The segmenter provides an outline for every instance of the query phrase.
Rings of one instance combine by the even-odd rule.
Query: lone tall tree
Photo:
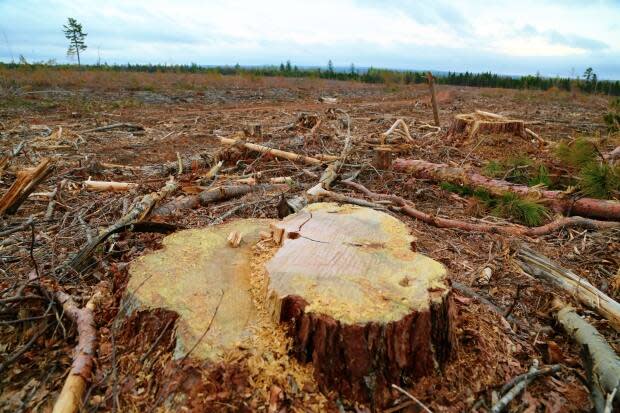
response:
[[[87,49],[87,45],[85,44],[84,40],[87,34],[82,31],[82,25],[73,18],[69,17],[67,25],[63,25],[63,31],[66,37],[69,41],[69,46],[67,51],[67,55],[70,56],[77,55],[78,65],[79,67],[81,65],[80,58],[80,51],[83,51]]]

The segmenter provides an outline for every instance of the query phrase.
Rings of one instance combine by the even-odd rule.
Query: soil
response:
[[[96,287],[109,291],[95,313],[100,342],[95,371],[83,410],[89,411],[368,411],[369,406],[357,405],[318,388],[303,365],[288,365],[284,338],[280,354],[242,351],[226,360],[211,363],[191,357],[174,360],[177,314],[163,308],[136,312],[127,318],[119,316],[128,280],[128,262],[160,248],[164,234],[127,231],[113,235],[95,251],[92,265],[82,273],[61,271],[62,263],[84,245],[89,237],[117,220],[142,195],[160,189],[169,178],[145,173],[137,169],[101,167],[100,163],[147,167],[201,154],[214,154],[224,149],[214,136],[236,137],[248,124],[260,124],[263,136],[249,141],[305,155],[339,155],[347,134],[347,114],[354,148],[340,172],[344,177],[359,172],[355,179],[373,191],[405,197],[423,211],[456,219],[506,223],[468,200],[430,182],[411,179],[405,174],[373,168],[373,143],[400,117],[406,122],[416,143],[402,148],[397,156],[481,168],[488,162],[522,154],[551,166],[553,171],[567,174],[550,149],[537,141],[506,134],[476,136],[473,140],[449,141],[444,137],[453,115],[483,110],[526,121],[526,126],[551,143],[580,136],[598,136],[603,154],[618,146],[620,136],[607,134],[602,118],[610,101],[606,97],[565,93],[437,86],[442,132],[429,135],[433,117],[427,87],[372,85],[311,79],[239,79],[231,77],[205,88],[180,89],[171,80],[166,88],[128,90],[87,85],[34,85],[0,89],[0,148],[5,155],[23,141],[25,146],[0,175],[0,193],[5,194],[20,169],[35,166],[42,157],[54,157],[56,167],[14,215],[1,218],[0,233],[16,227],[32,216],[35,223],[0,239],[0,300],[21,293],[19,301],[0,303],[0,364],[26,346],[23,354],[0,369],[0,411],[49,411],[63,384],[77,339],[75,327],[31,284],[19,291],[33,269],[54,288],[61,288],[84,305]],[[620,335],[604,320],[558,290],[521,272],[510,256],[515,243],[524,242],[584,278],[614,298],[619,300],[620,232],[569,229],[532,239],[436,228],[393,211],[393,215],[407,224],[414,238],[416,250],[444,264],[451,280],[469,286],[519,321],[512,324],[480,302],[455,291],[456,339],[454,355],[439,372],[401,385],[434,412],[488,411],[503,384],[528,370],[535,358],[543,364],[561,363],[565,366],[557,375],[538,378],[509,406],[512,412],[582,412],[591,408],[578,349],[556,326],[548,311],[551,299],[558,296],[571,303],[620,351]],[[164,221],[179,228],[197,228],[242,218],[277,218],[280,199],[302,194],[317,182],[324,166],[311,167],[236,148],[223,153],[225,163],[212,188],[251,176],[265,182],[272,177],[292,177],[295,183],[286,190],[252,192],[242,197],[178,212]],[[81,186],[90,177],[95,180],[139,183],[139,187],[128,192],[89,192]],[[208,169],[186,170],[175,178],[183,187],[177,195],[195,193]],[[123,122],[143,125],[144,131],[111,130],[99,132],[81,132],[94,127]],[[390,404],[407,413],[423,410],[395,389]],[[322,122],[314,131],[297,122],[299,112],[315,114]],[[50,193],[62,181],[52,218],[45,219]],[[335,182],[332,191],[359,198],[363,196]],[[321,96],[337,97],[336,105],[319,102]]]

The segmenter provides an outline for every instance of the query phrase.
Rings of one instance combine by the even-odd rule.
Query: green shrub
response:
[[[607,125],[609,132],[616,132],[620,131],[620,98],[617,98],[610,103],[609,112],[604,115],[604,120]]]
[[[583,194],[592,197],[606,199],[611,198],[616,192],[620,191],[620,166],[614,166],[604,163],[593,162],[584,166],[581,170],[579,175],[581,179],[579,185]]]
[[[572,142],[568,144],[564,142],[560,143],[556,148],[555,152],[557,157],[564,163],[572,167],[581,168],[597,159],[598,155],[598,151],[595,145],[585,138],[578,138]]]

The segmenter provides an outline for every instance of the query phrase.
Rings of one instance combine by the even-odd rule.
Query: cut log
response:
[[[620,304],[610,297],[592,285],[585,279],[558,265],[545,256],[538,253],[525,246],[521,246],[516,252],[515,257],[517,263],[523,271],[530,275],[544,280],[563,289],[573,296],[581,303],[591,308],[607,319],[616,330],[620,332]]]
[[[555,316],[569,336],[584,348],[592,363],[592,372],[595,379],[595,385],[598,386],[602,394],[606,396],[617,390],[615,394],[615,400],[616,404],[620,403],[620,359],[601,334],[595,328],[582,318],[568,305],[557,299],[554,300]]]
[[[503,116],[487,112],[477,110],[476,112],[467,114],[457,114],[454,119],[448,131],[448,135],[453,137],[466,136],[471,139],[480,133],[489,133],[493,134],[504,133],[510,133],[524,138],[527,137],[525,126],[525,122],[522,120],[509,119]]]
[[[0,200],[0,216],[5,214],[14,214],[21,205],[28,197],[38,184],[46,178],[52,170],[53,166],[53,161],[49,158],[45,158],[34,168],[20,170],[17,174],[17,178],[9,189]]]
[[[94,181],[90,179],[84,181],[83,185],[85,189],[98,192],[104,192],[108,191],[113,192],[124,192],[133,189],[137,188],[139,185],[135,183],[126,182],[104,181]]]
[[[284,323],[293,342],[293,353],[302,361],[312,362],[318,383],[326,390],[334,389],[347,398],[380,406],[388,401],[391,384],[431,374],[450,357],[453,340],[453,329],[450,287],[445,283],[446,271],[441,264],[412,250],[413,239],[404,223],[387,214],[366,208],[317,202],[273,225],[275,239],[283,243],[267,264],[269,307],[274,320]]]
[[[477,173],[462,168],[428,162],[422,160],[398,159],[393,163],[393,168],[398,171],[407,172],[420,179],[428,179],[438,182],[445,181],[476,188],[483,188],[494,195],[501,195],[507,192],[511,192],[523,197],[530,197],[539,199],[556,211],[566,215],[576,215],[601,219],[620,221],[620,202],[616,201],[587,198],[571,198],[563,192],[559,191],[545,190],[511,183],[506,181],[492,179]]]

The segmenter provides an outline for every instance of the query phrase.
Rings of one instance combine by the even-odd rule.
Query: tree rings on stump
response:
[[[446,283],[446,269],[439,263],[413,250],[413,239],[404,223],[385,213],[367,208],[329,203],[316,203],[272,226],[275,237],[282,244],[266,266],[269,280],[268,293],[270,310],[275,320],[286,324],[293,343],[294,354],[302,361],[312,362],[317,380],[324,389],[337,391],[347,398],[380,406],[390,399],[390,385],[434,373],[437,367],[450,356],[452,333],[450,289]]]
[[[259,240],[261,231],[269,231],[270,220],[246,219],[212,227],[180,231],[164,238],[162,249],[140,257],[131,264],[126,299],[131,300],[130,310],[145,310],[157,308],[165,308],[178,314],[175,358],[184,357],[190,349],[193,357],[208,359],[217,358],[253,335],[257,322],[257,315],[250,289],[252,248]],[[237,233],[241,239],[239,245],[233,248],[226,242],[231,233]]]

